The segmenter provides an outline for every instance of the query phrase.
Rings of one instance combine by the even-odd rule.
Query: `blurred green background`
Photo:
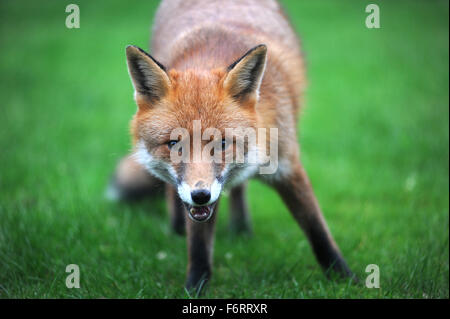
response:
[[[326,280],[314,258],[306,239],[275,193],[259,182],[250,183],[249,198],[255,231],[252,238],[232,236],[228,231],[227,198],[222,202],[216,234],[214,274],[205,297],[296,298],[449,298],[449,83],[448,1],[374,1],[380,6],[381,29],[366,29],[365,24],[367,1],[282,1],[301,37],[307,62],[309,84],[298,137],[302,147],[302,158],[331,229],[349,264],[362,280],[356,285]],[[185,239],[170,232],[163,199],[129,205],[107,202],[102,195],[117,160],[130,150],[128,123],[136,109],[125,63],[125,45],[132,44],[148,49],[151,21],[158,1],[77,1],[81,12],[81,29],[67,29],[65,8],[71,1],[2,1],[0,5],[0,98],[0,298],[88,297],[160,298],[187,297],[183,287],[187,259]],[[365,266],[376,263],[380,268],[380,289],[365,289]],[[80,265],[81,289],[67,289],[65,267],[72,263]]]

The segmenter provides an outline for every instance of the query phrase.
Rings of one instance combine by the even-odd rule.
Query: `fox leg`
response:
[[[185,286],[188,291],[194,292],[198,295],[212,274],[212,260],[213,254],[214,232],[217,209],[219,203],[217,203],[214,212],[209,220],[205,222],[196,222],[186,217],[187,240],[188,252],[188,262],[187,277]]]
[[[230,228],[233,232],[240,233],[251,233],[252,231],[247,202],[245,197],[247,184],[244,183],[231,189],[230,194]]]
[[[143,167],[134,160],[132,156],[127,156],[119,161],[115,172],[107,190],[106,196],[111,199],[120,200],[137,200],[147,196],[156,194],[160,192],[163,184],[162,182],[153,176]]]
[[[181,235],[185,234],[186,227],[185,224],[185,210],[184,206],[175,189],[172,185],[166,184],[166,196],[171,226],[173,231],[178,234]]]
[[[315,255],[318,261],[327,274],[331,270],[345,277],[352,277],[353,275],[341,254],[338,247],[332,237],[314,194],[306,173],[299,162],[293,165],[292,170],[289,175],[275,184],[275,187],[296,220],[306,234],[312,246]]]

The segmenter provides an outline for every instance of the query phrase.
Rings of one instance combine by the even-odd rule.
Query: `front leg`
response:
[[[345,277],[354,277],[341,254],[338,247],[333,239],[319,206],[305,171],[299,162],[293,164],[291,173],[275,184],[275,187],[288,207],[294,217],[306,234],[312,246],[315,255],[320,264],[325,271],[332,270]]]
[[[249,215],[247,202],[245,197],[247,184],[244,183],[231,189],[230,194],[230,228],[232,232],[239,233],[245,233],[252,234],[252,229]]]
[[[166,199],[169,215],[171,227],[174,232],[180,235],[184,235],[186,230],[185,221],[185,208],[175,189],[172,185],[166,184]]]
[[[209,220],[205,222],[196,222],[186,217],[187,240],[188,250],[188,264],[186,284],[186,289],[191,292],[193,292],[197,295],[201,293],[202,289],[210,278],[212,271],[212,259],[213,253],[214,233],[216,214],[218,210],[218,203],[217,203],[214,212]]]

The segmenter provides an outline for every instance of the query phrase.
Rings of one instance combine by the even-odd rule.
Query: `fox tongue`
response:
[[[198,207],[194,207],[190,209],[192,210],[190,211],[193,218],[200,221],[204,220],[209,216],[210,212],[210,208],[207,206],[202,206]]]

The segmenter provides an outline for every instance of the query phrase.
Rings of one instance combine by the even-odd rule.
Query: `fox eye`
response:
[[[225,150],[227,148],[227,144],[225,139],[222,139],[222,145],[221,143],[222,149],[223,150]]]
[[[178,143],[178,141],[176,140],[170,140],[167,144],[168,148],[171,149],[174,145]]]

